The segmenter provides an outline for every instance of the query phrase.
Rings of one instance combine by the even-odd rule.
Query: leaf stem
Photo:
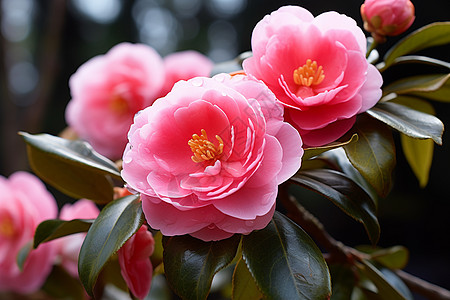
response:
[[[401,270],[395,270],[396,275],[401,278],[403,282],[407,285],[410,290],[425,297],[430,300],[450,300],[450,291],[438,286],[423,280],[415,276],[405,272]]]

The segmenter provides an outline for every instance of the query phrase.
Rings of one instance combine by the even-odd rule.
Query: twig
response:
[[[434,300],[450,300],[450,291],[447,290],[441,287],[428,282],[421,279],[412,275],[401,270],[397,270],[393,272],[395,272],[397,276],[401,278],[411,291],[426,297],[427,299]]]

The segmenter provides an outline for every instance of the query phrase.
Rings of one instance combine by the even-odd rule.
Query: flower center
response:
[[[111,101],[109,106],[112,111],[118,113],[124,113],[128,111],[128,104],[126,100],[124,98],[117,94],[114,94],[112,97]]]
[[[294,71],[293,76],[294,82],[298,85],[310,87],[310,86],[319,84],[323,81],[325,77],[324,72],[322,66],[318,66],[316,61],[311,61],[311,59],[307,59],[306,64]]]
[[[9,217],[7,217],[0,221],[0,235],[4,236],[5,237],[12,237],[15,233],[14,227],[12,221]]]
[[[205,130],[203,128],[201,131],[201,136],[194,134],[192,135],[192,139],[189,140],[188,143],[194,155],[190,157],[193,161],[197,163],[210,160],[215,160],[222,154],[224,145],[223,141],[220,136],[216,135],[215,137],[219,143],[218,148],[210,141],[209,141]]]

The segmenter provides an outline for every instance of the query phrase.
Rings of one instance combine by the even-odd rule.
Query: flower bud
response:
[[[361,7],[361,13],[364,23],[364,27],[367,31],[372,33],[372,35],[377,42],[385,42],[385,36],[395,36],[401,34],[409,28],[415,19],[415,10],[414,6],[410,0],[366,0]]]

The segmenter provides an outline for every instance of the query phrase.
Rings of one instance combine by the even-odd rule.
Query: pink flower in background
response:
[[[131,292],[140,299],[145,298],[150,291],[153,267],[149,257],[153,254],[155,242],[151,233],[147,230],[147,226],[143,225],[118,251],[118,258],[121,270],[121,273]]]
[[[283,120],[283,107],[276,103],[274,94],[262,83],[240,75],[232,77],[226,74],[220,74],[210,78],[199,77],[177,83],[170,93],[139,113],[136,117],[128,135],[129,143],[124,153],[122,175],[129,187],[141,193],[143,208],[148,224],[168,236],[188,234],[206,241],[225,239],[236,233],[247,234],[254,230],[264,228],[270,220],[274,212],[278,185],[288,179],[299,169],[303,153],[301,139],[297,131]]]
[[[38,178],[31,174],[24,172],[16,172],[7,179],[0,175],[0,291],[12,291],[20,293],[30,293],[39,289],[45,281],[51,270],[55,256],[55,249],[52,243],[41,244],[38,248],[30,252],[24,265],[23,271],[19,270],[16,260],[19,251],[26,244],[33,241],[34,232],[39,223],[47,219],[52,219],[56,218],[57,212],[57,206],[54,198],[46,189],[44,185]]]
[[[170,54],[164,57],[164,61],[165,73],[166,73],[164,85],[161,92],[161,96],[165,96],[172,88],[175,83],[180,80],[186,80],[200,76],[208,77],[212,71],[213,63],[208,57],[196,51],[189,50],[187,51],[183,51]]]
[[[401,34],[409,28],[415,19],[415,10],[414,6],[410,0],[366,0],[361,7],[361,13],[364,23],[364,28],[369,32],[371,32],[374,39],[380,42],[384,42],[386,36],[395,36]]]
[[[245,72],[267,84],[285,108],[285,119],[298,129],[305,145],[312,146],[323,145],[336,140],[351,128],[355,121],[356,115],[365,111],[375,105],[381,96],[382,77],[376,68],[366,61],[366,40],[364,34],[353,19],[335,12],[326,12],[314,18],[310,12],[303,8],[295,6],[285,6],[264,17],[254,28],[252,36],[252,46],[253,56],[245,60],[243,64]]]
[[[61,263],[68,272],[74,277],[78,277],[78,258],[80,249],[86,235],[85,233],[79,233],[57,239],[55,242],[58,246]],[[84,219],[94,219],[99,215],[99,210],[92,201],[85,199],[81,199],[72,204],[65,204],[61,209],[59,219],[63,220]]]
[[[117,45],[104,55],[100,55],[91,59],[81,66],[71,78],[69,82],[72,98],[66,109],[66,118],[67,122],[81,138],[87,140],[96,151],[112,159],[120,158],[127,142],[126,135],[132,122],[134,114],[140,110],[152,104],[159,95],[164,82],[165,75],[162,59],[154,49],[142,44],[135,44],[123,43]]]

